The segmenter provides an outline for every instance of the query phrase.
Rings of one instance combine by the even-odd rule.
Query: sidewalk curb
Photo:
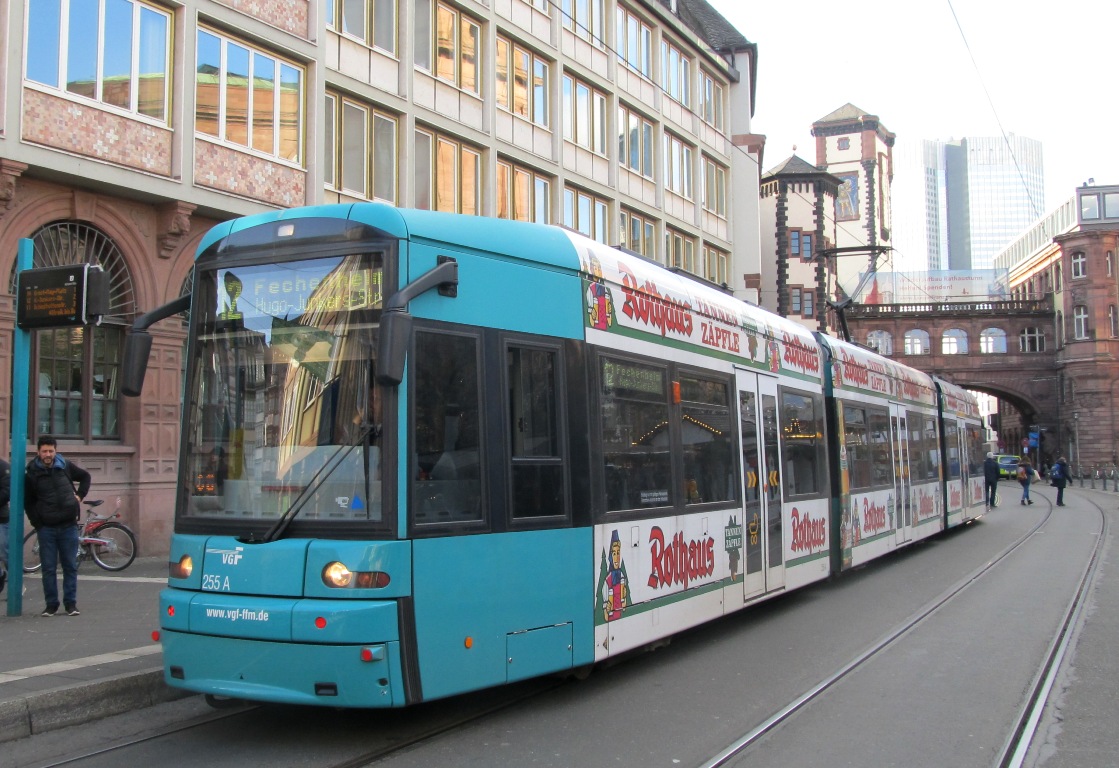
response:
[[[32,735],[86,723],[106,717],[188,696],[194,694],[167,686],[163,679],[163,671],[160,667],[135,673],[131,673],[83,684],[62,687],[7,701],[0,701],[0,744]]]

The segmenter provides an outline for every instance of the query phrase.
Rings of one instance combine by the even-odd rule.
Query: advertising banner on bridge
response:
[[[986,269],[982,270],[934,270],[926,272],[879,272],[872,278],[862,296],[855,299],[863,304],[890,304],[999,301],[1009,299],[1009,276],[1007,270]]]

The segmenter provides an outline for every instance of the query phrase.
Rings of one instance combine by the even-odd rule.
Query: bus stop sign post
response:
[[[34,248],[32,239],[20,239],[17,258],[16,327],[14,331],[13,356],[11,447],[11,488],[10,499],[7,616],[19,616],[22,612],[23,580],[24,488],[29,404],[31,331],[35,329],[99,325],[103,316],[108,313],[108,277],[99,265],[81,264],[33,269]]]
[[[24,490],[28,412],[28,394],[30,382],[30,332],[18,325],[14,330],[12,388],[11,454],[10,459],[11,469],[8,561],[7,616],[19,616],[22,612],[23,578]],[[21,238],[18,245],[17,272],[21,276],[33,266],[33,240]],[[19,313],[20,298],[17,292],[17,316]]]

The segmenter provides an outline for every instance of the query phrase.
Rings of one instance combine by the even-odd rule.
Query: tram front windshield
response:
[[[261,519],[262,526],[289,512],[299,521],[354,523],[382,522],[381,483],[382,393],[376,383],[376,340],[382,301],[383,254],[346,255],[257,265],[197,265],[184,423],[186,452],[181,463],[184,473],[180,514],[182,520]]]

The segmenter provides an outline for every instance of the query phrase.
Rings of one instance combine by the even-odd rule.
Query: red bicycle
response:
[[[84,501],[87,506],[85,523],[80,524],[78,559],[79,566],[84,559],[91,558],[101,568],[110,571],[121,571],[130,566],[136,557],[137,545],[136,536],[125,524],[114,521],[121,516],[119,512],[106,516],[96,515],[93,508],[102,504],[103,500]],[[23,569],[25,573],[34,573],[41,569],[40,548],[36,530],[31,530],[24,539],[24,560]]]

